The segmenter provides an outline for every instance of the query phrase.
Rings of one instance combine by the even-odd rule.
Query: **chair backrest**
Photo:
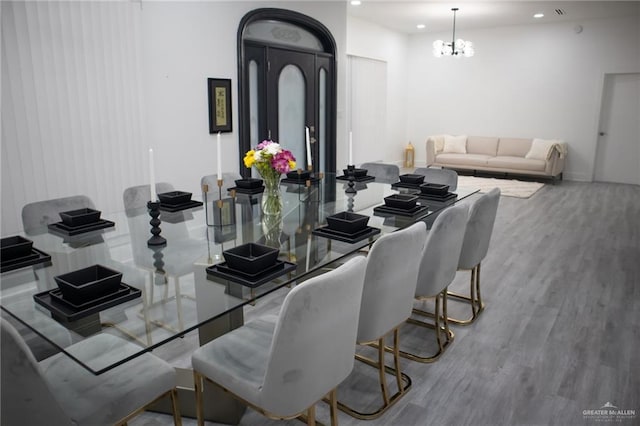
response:
[[[59,213],[84,208],[88,208],[95,209],[95,205],[91,199],[84,195],[76,195],[72,196],[30,203],[24,206],[22,210],[22,221],[25,232],[30,235],[47,232],[47,225],[61,221]]]
[[[416,296],[429,297],[436,296],[450,284],[455,276],[458,264],[468,216],[468,207],[462,203],[447,208],[437,217],[428,235],[420,263],[416,292]]]
[[[261,390],[262,408],[283,416],[297,414],[318,401],[345,379],[353,369],[357,330],[366,261],[363,257],[356,257],[334,270],[310,279],[292,289],[287,295],[283,303],[275,330],[264,382]]]
[[[399,177],[400,171],[398,166],[393,164],[377,163],[371,162],[360,164],[360,168],[368,170],[367,175],[376,177],[376,182],[391,183],[395,183],[399,181]]]
[[[427,168],[422,167],[414,169],[414,174],[424,175],[425,177],[424,181],[430,183],[443,184],[449,186],[449,191],[453,192],[457,189],[458,177],[457,172],[453,170],[447,169]]]
[[[209,197],[214,197],[208,199],[218,199],[218,193],[217,180],[218,178],[216,173],[211,175],[206,175],[201,178],[201,189],[205,184],[208,185],[208,191],[207,193]],[[243,179],[241,175],[237,173],[229,173],[223,172],[222,176],[223,182],[223,186],[222,190],[223,198],[227,195],[227,188],[234,187],[235,185],[235,180]]]
[[[0,424],[8,426],[19,425],[57,425],[72,424],[71,420],[64,412],[53,395],[42,374],[39,366],[33,355],[22,338],[14,327],[5,318],[0,318],[1,344],[0,362],[1,366],[1,411]]]
[[[150,184],[142,185],[126,188],[123,194],[123,202],[127,216],[138,214],[140,209],[146,208],[147,204],[150,200]],[[164,182],[156,183],[156,193],[161,193],[174,191],[173,185]]]
[[[500,188],[493,188],[492,190],[476,199],[470,206],[469,211],[469,215],[462,247],[458,267],[462,269],[471,269],[481,262],[487,253],[494,225],[498,207],[500,195]]]
[[[410,316],[413,305],[421,254],[426,240],[426,226],[424,222],[417,222],[409,227],[395,232],[383,235],[373,245],[368,254],[358,330],[358,343],[370,342],[378,339],[403,322]]]

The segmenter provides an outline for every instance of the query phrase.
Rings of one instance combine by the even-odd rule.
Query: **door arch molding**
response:
[[[336,64],[335,57],[337,48],[335,40],[327,27],[315,19],[301,13],[285,9],[271,8],[261,8],[248,12],[242,19],[238,27],[237,40],[238,75],[237,81],[238,87],[238,110],[239,148],[241,154],[251,149],[251,144],[249,128],[249,119],[250,115],[248,71],[245,60],[246,44],[245,32],[249,25],[257,21],[276,20],[297,26],[309,32],[318,39],[322,46],[324,54],[330,55],[331,59],[329,66],[329,71],[332,76],[331,83],[327,88],[327,101],[326,134],[324,151],[325,159],[324,163],[326,171],[336,171],[336,119],[337,99]],[[243,155],[239,155],[239,172],[244,176],[248,176],[251,172],[244,167],[242,159]],[[265,102],[259,102],[259,108],[266,108]],[[264,44],[269,46],[269,42]]]

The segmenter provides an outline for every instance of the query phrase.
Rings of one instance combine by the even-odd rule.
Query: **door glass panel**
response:
[[[320,159],[320,163],[318,163],[318,169],[322,171],[326,171],[326,136],[327,132],[326,123],[326,87],[327,73],[325,69],[321,69],[319,73],[318,92],[318,108],[319,114],[317,126],[315,134],[316,134],[316,143],[319,144]]]
[[[258,119],[259,115],[258,104],[258,65],[256,61],[252,60],[249,64],[249,98],[250,132],[250,143],[251,147],[255,147],[260,142],[259,139]]]
[[[278,126],[279,138],[278,142],[286,149],[290,150],[296,159],[297,167],[306,170],[305,130],[305,82],[304,77],[301,71],[297,66],[291,65],[287,65],[281,71],[278,82]]]
[[[275,20],[260,20],[251,23],[247,26],[243,35],[243,39],[292,46],[301,47],[322,52],[324,51],[323,45],[318,38],[308,31],[298,26],[284,22]]]

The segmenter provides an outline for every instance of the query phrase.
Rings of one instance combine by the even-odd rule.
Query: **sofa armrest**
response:
[[[561,155],[559,151],[554,149],[551,153],[546,165],[545,169],[545,173],[550,176],[556,176],[563,173],[565,165],[566,159],[566,155]]]
[[[435,163],[435,142],[432,138],[428,138],[426,142],[426,166],[429,166]]]

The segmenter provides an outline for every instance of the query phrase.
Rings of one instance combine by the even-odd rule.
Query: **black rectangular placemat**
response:
[[[123,286],[127,291],[120,291],[116,292],[114,297],[105,299],[103,297],[94,304],[83,304],[81,308],[77,309],[68,304],[61,302],[50,294],[57,291],[58,289],[49,290],[33,295],[35,302],[47,309],[52,313],[57,315],[69,321],[74,321],[93,314],[141,296],[141,290],[120,282],[121,289]]]
[[[107,228],[115,226],[114,222],[107,220],[102,219],[97,222],[79,226],[73,227],[67,225],[62,222],[59,222],[48,225],[48,229],[53,233],[65,236],[73,236]]]
[[[376,179],[374,178],[376,177],[367,175],[365,176],[355,177],[354,180],[356,182],[363,182],[372,181]],[[340,176],[336,177],[337,180],[343,180],[347,181],[349,180],[349,176],[345,175]]]
[[[52,257],[48,254],[36,248],[32,248],[31,253],[27,256],[21,258],[11,259],[0,263],[0,273],[2,273],[26,267],[48,262],[50,262]]]
[[[161,203],[159,208],[161,211],[172,212],[176,212],[197,207],[202,206],[203,202],[192,200],[188,203],[178,204],[174,205]]]
[[[381,206],[374,207],[373,211],[383,216],[388,215],[396,215],[408,217],[414,217],[422,215],[428,212],[428,206],[424,205],[418,205],[414,208],[407,210],[389,207],[385,205],[379,205]]]
[[[312,234],[326,238],[348,243],[352,244],[361,241],[377,234],[381,232],[380,228],[370,227],[366,227],[363,231],[353,234],[347,234],[330,229],[327,225],[316,229],[312,231]]]
[[[275,265],[260,273],[253,275],[248,275],[232,269],[226,266],[226,263],[217,264],[206,268],[207,275],[210,275],[226,279],[245,286],[253,288],[273,280],[289,272],[294,271],[298,266],[294,263],[279,260]]]

